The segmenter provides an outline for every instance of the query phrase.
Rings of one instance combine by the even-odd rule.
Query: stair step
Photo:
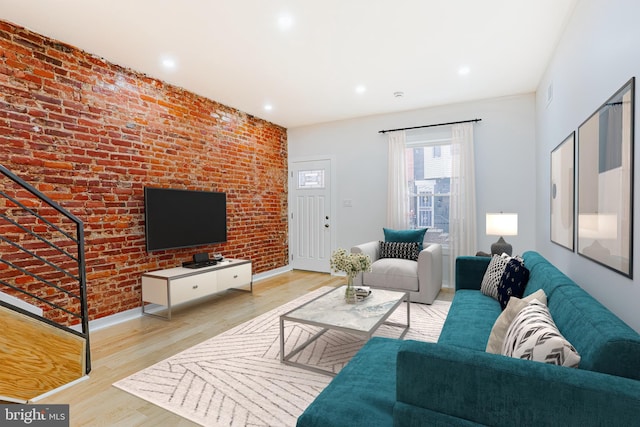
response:
[[[0,306],[0,367],[0,396],[18,401],[29,401],[41,395],[77,380],[85,375],[85,362],[86,340],[74,334]]]

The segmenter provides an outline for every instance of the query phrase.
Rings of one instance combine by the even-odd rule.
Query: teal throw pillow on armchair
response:
[[[428,228],[413,229],[401,230],[396,230],[385,228],[383,228],[385,238],[385,242],[401,242],[410,243],[415,242],[419,244],[419,250],[423,249],[424,236]]]

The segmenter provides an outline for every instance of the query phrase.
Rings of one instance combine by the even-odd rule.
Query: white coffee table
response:
[[[352,334],[367,340],[371,337],[380,326],[384,324],[401,328],[400,340],[404,337],[410,326],[410,314],[409,293],[377,289],[372,290],[371,295],[356,304],[347,304],[344,299],[345,285],[331,290],[296,308],[280,316],[280,359],[282,363],[299,367],[313,371],[334,376],[333,372],[314,366],[303,364],[290,359],[297,354],[329,330],[336,330]],[[285,354],[285,342],[284,325],[286,321],[317,326],[323,329],[289,352]],[[385,321],[403,301],[406,301],[406,324]]]

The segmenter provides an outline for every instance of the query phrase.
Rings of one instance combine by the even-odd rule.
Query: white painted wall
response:
[[[637,279],[631,280],[549,241],[550,226],[549,221],[550,153],[570,132],[575,130],[603,103],[633,76],[636,76],[635,157],[635,189],[640,188],[640,150],[637,146],[640,130],[638,89],[640,73],[640,26],[637,21],[640,14],[640,2],[633,0],[584,0],[579,2],[542,80],[537,91],[536,112],[536,125],[537,143],[536,156],[538,167],[536,205],[537,216],[536,229],[536,245],[542,254],[636,330],[640,332],[640,287]],[[640,227],[640,211],[637,190],[635,197],[634,221],[635,225],[634,241],[638,243],[638,231]],[[636,249],[633,258],[635,277],[639,277],[640,260]],[[553,87],[553,100],[547,107],[545,97],[550,83]]]
[[[478,219],[478,250],[489,251],[490,244],[498,238],[484,234],[486,212],[517,212],[519,216],[519,235],[506,238],[514,247],[514,254],[535,248],[535,215],[534,202],[536,177],[535,158],[535,94],[527,94],[393,114],[374,116],[288,129],[289,161],[316,156],[332,156],[335,160],[336,217],[332,223],[337,229],[336,246],[347,248],[366,241],[384,239],[382,230],[386,221],[387,191],[387,135],[378,134],[378,130],[479,118],[483,120],[474,125]],[[345,201],[351,201],[351,207],[345,207]],[[390,102],[397,102],[390,94]]]

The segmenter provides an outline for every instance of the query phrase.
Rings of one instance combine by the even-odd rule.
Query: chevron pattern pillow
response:
[[[502,354],[507,356],[546,363],[577,368],[580,361],[580,356],[574,347],[561,335],[552,318],[547,306],[534,299],[524,308],[516,316],[509,327],[503,343]]]
[[[419,254],[419,243],[415,242],[387,242],[379,241],[380,247],[380,258],[398,258],[417,261]]]

